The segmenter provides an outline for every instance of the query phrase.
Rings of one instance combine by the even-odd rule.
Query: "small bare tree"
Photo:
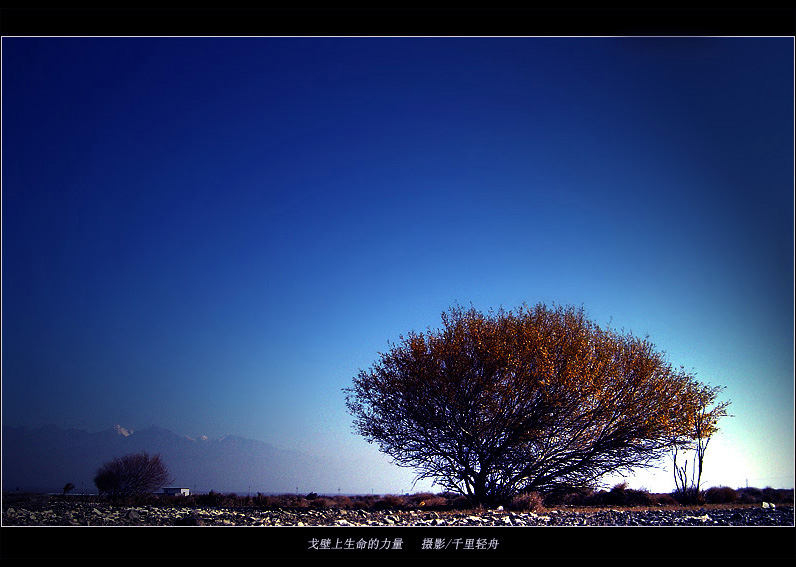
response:
[[[708,409],[715,401],[722,387],[711,387],[703,385],[693,398],[699,402],[695,410],[691,413],[692,419],[690,434],[672,445],[673,471],[677,498],[683,503],[697,503],[702,502],[701,481],[704,465],[705,452],[712,436],[717,430],[717,422],[719,418],[727,416],[727,408],[730,402],[722,402]],[[678,464],[678,455],[692,451],[694,455],[691,461],[691,469],[689,473],[687,458],[682,465]]]
[[[101,494],[106,494],[110,497],[117,498],[132,496],[150,492],[171,482],[171,475],[159,455],[150,456],[146,451],[134,454],[129,454],[112,460],[102,465],[97,471],[94,482]]]

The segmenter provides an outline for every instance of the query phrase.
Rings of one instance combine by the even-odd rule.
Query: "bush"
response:
[[[685,506],[703,504],[705,503],[704,493],[695,489],[688,489],[684,491],[674,491],[671,495],[679,504]]]
[[[304,497],[300,497],[290,498],[288,505],[289,508],[300,509],[308,508],[310,504],[311,500],[309,500]]]
[[[335,506],[340,509],[350,509],[354,508],[354,501],[350,497],[346,496],[338,496],[335,500]]]
[[[737,489],[739,496],[739,501],[746,504],[750,503],[763,502],[763,493],[761,489],[752,487],[746,487]]]
[[[651,496],[656,506],[677,506],[678,504],[677,500],[670,494],[655,494]]]
[[[462,495],[453,495],[446,497],[446,499],[450,508],[456,510],[465,510],[471,508],[472,504],[470,500],[466,497]]]
[[[430,492],[421,492],[406,496],[407,504],[411,507],[418,507],[425,506],[425,504],[435,498],[434,494]]]
[[[560,491],[549,493],[544,495],[544,505],[549,506],[563,505],[566,506],[581,506],[586,505],[587,499],[591,498],[595,493],[594,489],[590,488],[580,488],[567,491]]]
[[[629,507],[640,506],[644,507],[648,506],[652,506],[656,504],[656,499],[647,491],[643,489],[635,490],[629,489],[625,491],[625,506],[631,506]]]
[[[704,493],[705,502],[713,504],[723,504],[736,502],[739,498],[739,494],[734,489],[724,486],[719,487],[712,487],[707,489]]]
[[[169,472],[159,455],[150,456],[146,451],[135,454],[129,454],[112,460],[102,465],[97,471],[94,482],[100,493],[105,494],[113,498],[124,498],[149,493],[170,483],[171,479]]]
[[[219,493],[212,490],[206,494],[195,495],[195,501],[198,506],[216,507],[220,507],[225,505],[227,501],[227,497],[223,493]]]
[[[335,507],[335,501],[331,498],[320,496],[315,496],[310,502],[309,507],[316,510],[323,510],[330,509]]]
[[[426,509],[437,510],[450,509],[452,506],[451,501],[447,498],[443,496],[437,495],[432,495],[427,498],[419,502],[418,506]]]
[[[365,495],[363,496],[355,496],[352,501],[351,508],[368,509],[373,508],[377,500],[376,496],[372,495]]]
[[[751,504],[764,502],[768,502],[776,504],[781,504],[794,505],[794,489],[776,489],[769,487],[762,489],[754,487],[743,487],[735,490],[737,497],[736,502],[743,504]]]
[[[610,491],[599,491],[583,499],[583,505],[592,506],[622,506],[626,507],[647,506],[652,506],[657,504],[657,499],[644,489],[638,490],[627,488],[627,484],[623,482],[614,486]]]
[[[544,503],[542,498],[537,492],[527,492],[529,493],[524,493],[514,496],[508,506],[510,510],[517,511],[524,511],[533,512],[541,510],[544,508]]]
[[[794,504],[794,493],[793,489],[776,489],[769,487],[767,487],[762,490],[763,501],[778,504]]]
[[[266,495],[259,493],[253,498],[252,502],[257,508],[272,509],[276,509],[285,507],[287,501],[284,496],[274,495]]]
[[[118,496],[108,495],[116,506],[127,506],[134,507],[162,505],[163,500],[161,495],[150,493],[144,493],[142,494],[138,494],[126,496]]]
[[[404,509],[408,507],[406,501],[403,497],[394,495],[385,495],[375,502],[374,507],[377,510],[385,510]]]
[[[449,509],[451,506],[449,499],[445,494],[434,494],[430,492],[423,492],[414,494],[405,497],[405,504],[406,508],[436,510]]]

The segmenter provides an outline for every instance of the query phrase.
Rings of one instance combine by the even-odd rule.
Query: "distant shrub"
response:
[[[544,503],[542,497],[536,492],[528,492],[519,494],[513,497],[508,507],[510,510],[532,512],[542,510],[544,507]]]
[[[657,494],[651,495],[655,505],[660,506],[677,506],[678,504],[677,500],[670,494],[661,493]]]
[[[112,497],[111,503],[121,506],[139,506],[158,505],[162,500],[159,495],[151,493],[139,494],[120,497],[122,496]]]
[[[656,503],[654,496],[644,489],[635,490],[629,489],[625,491],[626,499],[626,506],[643,506],[643,507],[655,505]]]
[[[320,496],[316,496],[316,497],[310,500],[309,507],[313,509],[319,510],[323,510],[330,509],[335,507],[335,501],[330,498]]]
[[[794,496],[794,489],[782,489],[782,498],[781,503],[786,504],[794,505],[795,501]]]
[[[270,495],[265,495],[259,494],[254,500],[254,504],[260,508],[273,509],[291,508],[296,507],[295,504],[301,498],[290,494]]]
[[[289,507],[297,509],[304,509],[309,507],[311,501],[303,497],[299,497],[290,500]]]
[[[378,510],[399,509],[403,509],[407,508],[407,502],[403,497],[395,495],[384,495],[374,503],[374,508]]]
[[[700,505],[705,503],[704,493],[702,491],[690,490],[682,492],[675,492],[671,494],[679,504],[684,506],[695,505]]]
[[[451,510],[465,510],[471,508],[472,504],[470,500],[466,497],[462,495],[452,495],[448,497],[445,497]]]
[[[429,492],[421,492],[409,495],[405,497],[407,504],[411,507],[420,507],[422,502],[425,506],[425,503],[436,497],[433,493]]]
[[[446,491],[435,494],[427,493],[422,493],[423,498],[417,503],[422,504],[421,508],[427,509],[444,510],[465,510],[472,507],[471,501],[462,494]]]
[[[704,491],[705,502],[713,504],[723,504],[736,502],[739,498],[739,494],[732,488],[724,486],[712,487]]]
[[[272,508],[277,507],[281,505],[281,501],[280,496],[276,495],[267,495],[259,493],[253,499],[253,505],[262,508]]]
[[[794,489],[776,489],[769,487],[762,489],[755,487],[743,487],[735,490],[738,497],[737,502],[743,504],[749,504],[767,502],[778,504],[783,504],[794,505]]]
[[[769,487],[767,487],[762,490],[763,501],[779,504],[794,504],[794,493],[793,489],[776,489]]]
[[[451,501],[447,498],[443,496],[437,495],[431,495],[431,496],[419,502],[419,506],[425,509],[440,510],[446,509],[450,509],[452,505]]]
[[[761,502],[763,499],[763,492],[761,489],[753,487],[738,488],[737,490],[741,495],[741,499],[747,502]]]
[[[451,504],[447,494],[434,494],[430,492],[420,492],[403,497],[405,507],[412,509],[432,509],[436,510],[449,509]]]
[[[369,509],[373,507],[377,499],[375,495],[361,495],[359,496],[354,496],[352,502],[351,507],[359,509]]]
[[[761,501],[752,494],[742,489],[737,489],[738,498],[737,503],[742,504],[750,504]]]
[[[657,505],[656,498],[644,489],[638,490],[626,488],[628,484],[623,482],[614,486],[610,491],[599,491],[588,496],[583,499],[583,505],[590,506],[622,506],[626,507],[649,506]]]
[[[342,509],[351,509],[355,507],[353,501],[350,497],[346,496],[338,496],[335,500],[335,507]]]
[[[572,489],[568,491],[558,491],[551,493],[544,494],[544,504],[547,506],[556,506],[560,505],[569,506],[583,506],[588,498],[594,495],[595,491],[591,488],[581,488],[577,489]]]
[[[223,505],[224,497],[223,493],[218,493],[213,490],[206,494],[201,494],[195,495],[195,503],[199,506],[217,507]]]

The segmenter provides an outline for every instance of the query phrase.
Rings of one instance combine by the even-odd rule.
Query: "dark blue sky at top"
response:
[[[3,424],[56,424],[98,430],[117,424],[134,428],[155,424],[189,435],[234,433],[307,450],[362,450],[350,430],[341,390],[402,332],[439,325],[439,313],[456,302],[484,309],[544,301],[583,305],[594,319],[644,335],[699,376],[729,386],[737,438],[750,429],[775,442],[764,450],[793,459],[793,38],[3,38]]]

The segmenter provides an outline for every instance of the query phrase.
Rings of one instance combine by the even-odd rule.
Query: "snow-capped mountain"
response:
[[[113,429],[117,432],[117,434],[121,435],[126,437],[134,433],[134,431],[129,429],[124,428],[119,425],[115,425]]]
[[[200,492],[275,493],[302,491],[330,491],[336,489],[323,486],[324,479],[335,477],[333,464],[299,452],[279,449],[267,443],[230,435],[214,440],[203,436],[198,439],[192,439],[155,426],[135,431],[119,426],[95,433],[74,429],[64,429],[50,425],[35,429],[3,427],[2,444],[2,487],[4,491],[60,492],[67,482],[75,485],[74,492],[97,493],[93,481],[97,470],[103,463],[125,454],[145,451],[151,454],[160,454],[174,479],[172,484]]]

